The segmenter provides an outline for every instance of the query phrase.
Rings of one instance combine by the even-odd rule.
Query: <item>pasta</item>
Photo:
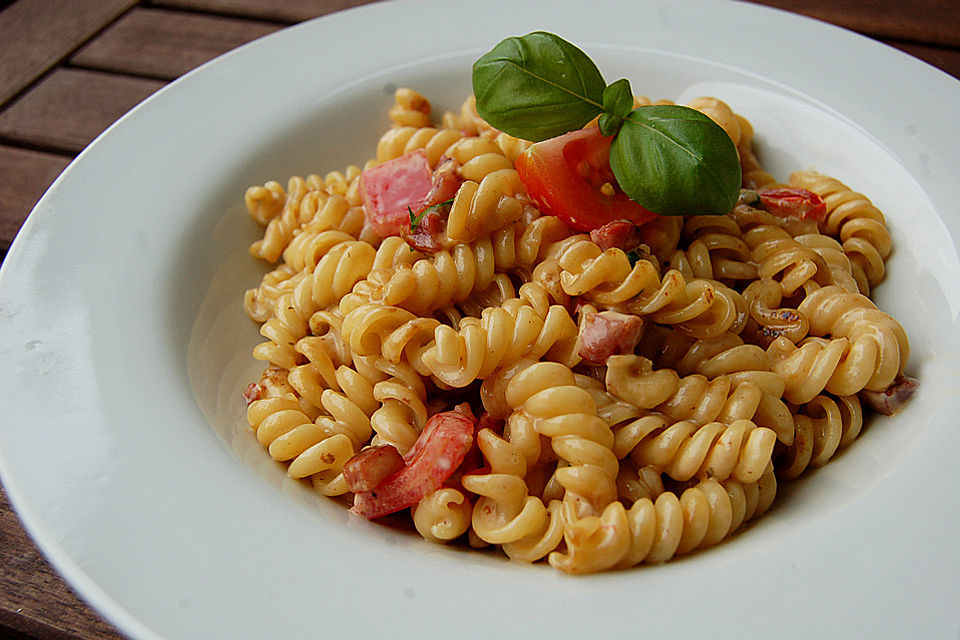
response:
[[[265,338],[252,352],[266,369],[246,390],[247,423],[269,456],[320,493],[353,505],[352,512],[369,518],[406,511],[412,528],[430,542],[499,550],[514,562],[542,562],[567,573],[585,573],[657,563],[719,543],[771,508],[779,482],[792,480],[830,461],[864,431],[871,406],[887,414],[900,408],[917,383],[906,375],[910,344],[902,326],[868,297],[883,279],[892,244],[884,216],[871,201],[834,178],[809,171],[794,173],[782,184],[763,168],[754,149],[752,125],[718,98],[703,97],[689,103],[719,124],[736,146],[743,183],[740,201],[727,215],[658,216],[639,226],[615,220],[587,232],[548,211],[516,169],[531,143],[495,129],[480,117],[473,97],[437,117],[423,94],[401,87],[388,111],[390,126],[380,137],[370,161],[343,170],[251,186],[244,195],[248,212],[264,229],[249,251],[271,267],[243,297],[243,307]],[[375,171],[388,176],[395,165],[424,172],[426,183],[390,220],[376,199]],[[823,218],[784,214],[771,197],[822,201]],[[403,504],[383,506],[393,486],[402,486]]]

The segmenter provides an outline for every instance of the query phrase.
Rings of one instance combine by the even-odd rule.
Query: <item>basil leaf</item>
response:
[[[603,93],[603,107],[605,112],[599,116],[598,124],[602,134],[606,136],[616,135],[623,123],[625,117],[629,114],[633,107],[633,96],[628,79],[621,79],[606,87]]]
[[[630,112],[611,146],[610,164],[620,186],[629,197],[651,211],[663,215],[702,214],[726,214],[736,205],[741,184],[741,169],[735,145],[723,129],[706,115],[692,108],[678,105],[657,105],[640,107]]]
[[[604,110],[609,113],[625,118],[629,115],[633,108],[634,100],[629,81],[625,77],[611,84],[604,89],[602,97],[602,105]]]
[[[598,68],[583,51],[560,37],[546,32],[534,32],[524,36],[507,38],[473,64],[473,86],[478,114],[494,127],[516,137],[537,142],[580,128],[603,111],[602,101],[606,84]]]
[[[599,116],[598,125],[602,134],[603,135],[608,137],[616,135],[620,129],[624,121],[624,118],[608,113],[604,113]]]

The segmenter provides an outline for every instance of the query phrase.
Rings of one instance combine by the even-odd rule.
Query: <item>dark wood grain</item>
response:
[[[0,31],[2,42],[0,50],[0,104],[4,103],[62,60],[84,42],[137,2],[135,0],[20,0],[0,11]]]
[[[0,140],[76,154],[89,144],[96,136],[134,106],[165,85],[163,81],[69,68],[61,68],[54,71],[33,88],[0,113]]]
[[[281,25],[251,20],[167,10],[137,8],[127,13],[70,59],[72,65],[124,74],[133,74],[168,80],[172,80],[215,57],[255,39],[281,29]]]
[[[863,0],[848,1],[828,0],[764,0],[756,3],[775,7],[822,20],[874,37],[898,40],[907,40],[950,47],[960,47],[960,2],[953,0]]]
[[[281,2],[273,2],[262,0],[155,0],[152,4],[157,6],[186,9],[226,15],[244,16],[287,23],[299,22],[344,9],[369,3],[376,0],[285,0]]]
[[[0,145],[0,175],[4,184],[0,191],[0,211],[12,212],[8,215],[0,216],[0,248],[5,252],[9,247],[21,225],[36,202],[43,194],[46,189],[72,160],[72,156],[56,154]]]

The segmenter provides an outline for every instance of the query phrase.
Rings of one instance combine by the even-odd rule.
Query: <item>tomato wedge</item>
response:
[[[574,229],[589,231],[615,220],[626,219],[640,225],[654,219],[656,215],[632,200],[619,188],[609,163],[609,155],[612,138],[601,135],[599,127],[589,127],[531,145],[517,160],[516,169],[527,191],[545,214],[557,216]]]
[[[351,512],[369,519],[379,518],[417,504],[422,498],[436,490],[456,471],[471,448],[474,441],[477,420],[467,404],[461,404],[453,410],[434,415],[428,421],[418,439],[403,458],[405,464],[402,468],[383,479],[373,489],[356,493]]]
[[[796,188],[773,188],[756,190],[763,209],[775,215],[782,217],[793,217],[801,219],[811,219],[819,222],[825,218],[827,212],[825,203],[819,195],[806,189]]]

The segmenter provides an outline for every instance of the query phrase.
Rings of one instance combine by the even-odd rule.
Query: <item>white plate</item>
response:
[[[226,55],[164,89],[118,122],[71,165],[36,207],[6,258],[0,282],[0,471],[11,500],[40,547],[83,596],[126,633],[139,638],[363,637],[384,631],[395,637],[488,637],[492,632],[541,637],[629,632],[814,637],[824,635],[955,637],[960,625],[960,557],[953,539],[960,528],[958,291],[960,82],[899,52],[834,27],[748,4],[717,2],[488,2],[478,5],[436,1],[364,7],[291,28]],[[720,547],[661,566],[579,578],[422,542],[413,536],[347,518],[344,510],[285,477],[246,431],[239,394],[258,368],[248,354],[258,335],[240,309],[241,291],[256,283],[262,270],[246,253],[257,232],[241,204],[246,185],[360,163],[372,155],[395,85],[416,86],[441,108],[456,108],[470,88],[470,63],[502,38],[539,29],[554,31],[586,48],[610,80],[627,75],[637,92],[674,99],[713,93],[753,120],[763,156],[779,177],[796,168],[816,167],[867,193],[889,216],[896,246],[878,302],[906,325],[914,349],[909,371],[923,383],[919,395],[898,418],[872,421],[860,441],[831,464],[783,492],[773,512]]]

